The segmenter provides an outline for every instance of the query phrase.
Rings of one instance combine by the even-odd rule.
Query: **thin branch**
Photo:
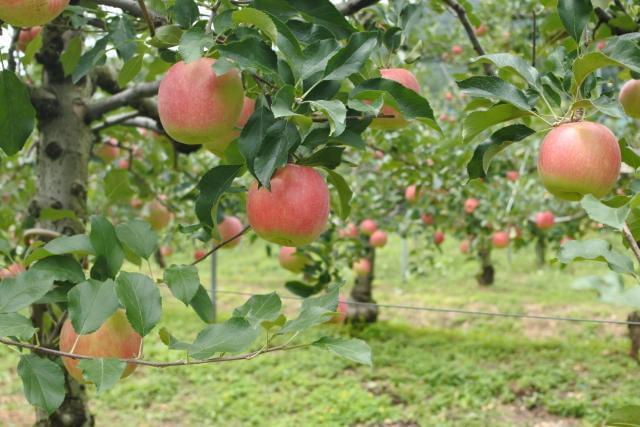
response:
[[[122,107],[129,106],[133,106],[134,102],[143,98],[154,96],[157,94],[160,83],[160,81],[142,83],[128,88],[112,96],[99,100],[88,106],[87,120],[92,121],[101,118],[104,114]]]
[[[8,69],[11,71],[15,71],[17,63],[15,59],[15,50],[18,42],[19,34],[21,30],[17,27],[13,27],[14,29],[14,33],[12,36],[10,46],[8,52]]]
[[[536,53],[537,33],[537,17],[536,12],[534,9],[532,12],[532,66],[535,67],[536,65]]]
[[[32,228],[24,231],[23,238],[26,242],[31,236],[41,236],[49,239],[50,240],[61,236],[61,233],[55,231],[42,228]]]
[[[150,36],[153,37],[155,36],[155,28],[152,20],[148,10],[144,1],[145,0],[138,0],[138,4],[141,10],[143,18],[147,24],[148,28],[149,28]]]
[[[628,225],[625,222],[622,232],[637,260],[640,262],[640,248],[631,231]]]
[[[356,13],[360,10],[378,3],[379,0],[348,0],[343,3],[337,5],[337,9],[345,16],[351,15]]]
[[[313,344],[301,344],[290,346],[277,346],[270,348],[262,349],[242,355],[221,357],[215,357],[202,360],[181,360],[166,362],[149,361],[135,358],[116,358],[114,359],[128,364],[148,366],[158,368],[177,366],[198,365],[202,364],[226,362],[244,360],[250,360],[258,355],[278,351],[286,351],[310,346]],[[75,354],[27,343],[19,342],[4,338],[0,338],[0,343],[14,347],[30,349],[35,352],[80,360],[97,360],[102,358],[98,357]]]
[[[97,0],[97,3],[103,5],[118,8],[128,13],[133,16],[146,19],[144,16],[144,12],[141,8],[139,3],[134,0]],[[152,12],[147,11],[150,20],[157,26],[163,25],[167,23],[167,19],[164,17],[156,14]]]
[[[118,115],[105,118],[104,122],[102,124],[92,127],[92,130],[94,133],[99,132],[105,129],[122,123],[128,120],[136,118],[139,114],[139,112],[135,111],[133,112],[129,112]]]
[[[195,265],[199,263],[207,258],[221,248],[244,234],[251,228],[250,226],[246,226],[245,228],[235,235],[227,240],[222,242],[214,247],[214,248],[205,254],[202,258],[198,259],[191,263],[191,265]]]

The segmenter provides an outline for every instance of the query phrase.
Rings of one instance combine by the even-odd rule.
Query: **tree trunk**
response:
[[[73,211],[78,219],[65,218],[57,221],[38,221],[39,227],[70,235],[84,232],[87,209],[88,165],[93,138],[90,127],[85,123],[85,101],[91,92],[87,83],[75,85],[65,78],[59,58],[68,37],[59,26],[46,26],[43,35],[43,47],[36,57],[44,68],[42,89],[34,91],[33,101],[38,113],[39,138],[37,152],[37,194],[29,207],[30,213],[37,219],[42,208],[67,209]],[[50,416],[41,411],[37,411],[36,426],[94,426],[94,419],[89,411],[84,387],[64,372],[66,393],[63,404]],[[45,318],[55,312],[50,305],[33,305],[32,318],[43,343],[57,348],[59,328],[53,330],[53,336],[45,328]]]
[[[630,351],[629,356],[637,361],[640,348],[640,325],[636,325],[628,324],[629,337],[631,342]],[[640,311],[633,311],[627,316],[627,321],[632,322],[640,322]]]
[[[495,275],[495,270],[492,264],[491,259],[491,253],[490,249],[480,248],[478,251],[478,257],[480,261],[481,266],[481,270],[476,276],[477,281],[480,286],[489,286],[494,283]]]
[[[536,243],[535,249],[536,255],[536,262],[538,267],[543,267],[545,264],[545,260],[546,244],[544,236],[541,235],[537,238]]]
[[[376,322],[378,314],[378,306],[372,296],[372,286],[374,278],[375,266],[375,249],[369,246],[365,257],[371,262],[371,272],[365,276],[357,276],[351,294],[351,298],[352,302],[370,303],[372,304],[350,304],[348,308],[347,317],[347,321],[351,323],[371,323]]]

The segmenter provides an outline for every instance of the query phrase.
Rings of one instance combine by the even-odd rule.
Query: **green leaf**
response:
[[[255,177],[254,161],[266,135],[268,129],[275,123],[275,119],[269,110],[265,106],[255,108],[256,109],[242,130],[238,142],[238,147],[242,155],[245,159],[249,170]],[[197,213],[197,204],[196,211]]]
[[[123,263],[124,259],[124,254],[116,234],[115,229],[109,220],[101,216],[95,215],[91,217],[91,229],[89,237],[96,254],[96,260],[91,273],[93,278],[94,273],[98,274],[99,278],[115,278]]]
[[[60,56],[60,61],[62,64],[65,77],[71,75],[75,69],[79,62],[82,52],[82,36],[76,36],[69,41],[64,51]]]
[[[195,21],[199,19],[199,12],[197,4],[192,0],[175,0],[175,4],[173,9],[175,14],[175,20],[182,28],[186,29],[190,28]]]
[[[593,8],[591,4],[591,0],[558,0],[558,13],[563,24],[570,36],[578,43],[580,43],[583,32],[589,21],[589,18]]]
[[[303,53],[304,58],[301,64],[300,69],[301,78],[305,80],[315,75],[320,73],[324,74],[324,72],[330,59],[332,58],[334,53],[340,48],[340,46],[335,39],[331,38],[318,41],[306,47]]]
[[[0,313],[6,313],[15,312],[30,305],[41,298],[54,287],[54,279],[47,272],[27,270],[14,278],[6,278],[0,282]]]
[[[308,329],[313,326],[329,321],[334,315],[338,305],[338,294],[339,290],[337,287],[323,295],[318,297],[305,299],[302,304],[298,317],[288,321],[277,334],[284,334],[298,332]]]
[[[253,162],[253,173],[263,187],[270,189],[270,179],[277,168],[283,166],[287,163],[289,151],[300,143],[301,139],[295,124],[289,121],[282,119],[278,119],[267,131],[259,147]]]
[[[250,298],[240,307],[236,308],[233,312],[233,317],[238,317],[243,318],[249,322],[253,327],[257,327],[264,321],[275,321],[280,315],[282,307],[282,303],[280,297],[274,292],[264,295],[254,295]]]
[[[163,327],[159,331],[159,335],[162,341],[169,349],[174,350],[187,350],[190,348],[190,344],[185,342],[180,341],[176,338],[169,332],[167,328]]]
[[[490,141],[479,145],[475,150],[472,158],[467,165],[467,169],[470,179],[482,178],[485,177],[493,157],[506,148],[514,143],[522,140],[535,133],[533,129],[521,124],[514,124],[501,129],[491,135]]]
[[[608,418],[605,424],[606,426],[617,427],[640,427],[640,406],[633,405],[629,405],[616,409]]]
[[[21,355],[17,370],[18,374],[22,380],[24,393],[28,401],[33,405],[45,411],[49,414],[53,413],[64,401],[65,393],[65,382],[63,370],[58,364],[46,358],[42,358],[34,354]]]
[[[347,110],[344,104],[338,100],[320,100],[316,101],[307,101],[315,111],[319,111],[325,114],[329,121],[331,131],[330,135],[338,136],[344,132],[346,125],[346,116]]]
[[[103,282],[95,280],[89,280],[79,284],[74,287],[68,292],[69,312],[69,316],[75,331],[80,335],[86,335],[96,331],[107,319],[113,315],[119,307],[118,299],[116,293],[115,283],[110,279]]]
[[[500,69],[505,69],[517,74],[527,82],[530,86],[540,90],[539,74],[537,70],[526,62],[523,58],[509,53],[499,53],[486,55],[475,58],[474,61],[479,62],[489,62]]]
[[[0,337],[14,336],[26,341],[31,338],[35,332],[36,329],[32,326],[31,320],[17,313],[5,313],[0,315]]]
[[[339,356],[358,363],[372,366],[372,358],[371,349],[365,341],[358,339],[350,339],[327,337],[323,337],[312,344],[316,346],[327,349]]]
[[[199,194],[195,204],[196,215],[201,223],[207,227],[213,228],[213,221],[211,213],[214,206],[216,206],[220,198],[229,188],[236,177],[242,169],[242,165],[220,165],[211,169],[203,176],[198,184]]]
[[[155,326],[159,322],[162,313],[161,296],[157,287],[149,277],[139,273],[121,272],[116,281],[116,290],[118,298],[121,303],[125,308],[127,317],[134,330],[142,336],[146,336]]]
[[[29,92],[27,86],[22,83],[12,71],[4,70],[0,72],[0,104],[0,147],[6,154],[10,156],[20,151],[35,128],[35,120],[36,112],[31,103]]]
[[[350,93],[350,98],[365,99],[377,99],[383,92],[386,103],[400,111],[406,119],[416,119],[441,132],[440,128],[435,121],[434,115],[428,101],[420,95],[412,90],[405,87],[399,83],[388,79],[380,78],[375,78],[364,82],[356,86]]]
[[[295,295],[302,298],[306,298],[319,292],[318,291],[317,287],[310,285],[300,281],[295,280],[293,281],[287,281],[284,286],[288,290]]]
[[[252,8],[244,8],[233,12],[231,16],[234,24],[245,24],[252,25],[259,29],[270,39],[273,44],[277,44],[278,31],[275,24],[268,14]]]
[[[114,18],[108,24],[109,35],[121,59],[127,62],[136,52],[136,29],[130,18],[126,15],[122,15]]]
[[[80,360],[78,366],[83,371],[83,375],[86,380],[96,385],[98,394],[99,394],[115,386],[121,377],[126,367],[127,363],[114,359],[109,359],[102,358],[98,359],[86,359]]]
[[[308,157],[298,162],[298,164],[309,166],[317,166],[329,169],[336,169],[341,163],[343,154],[345,149],[344,147],[330,146],[325,146]]]
[[[117,82],[120,87],[124,87],[137,76],[141,69],[143,64],[143,60],[144,56],[141,54],[134,56],[125,62],[118,75]]]
[[[194,297],[190,300],[189,304],[204,323],[211,323],[215,320],[214,317],[214,308],[210,297],[205,288],[201,285],[200,285]]]
[[[263,42],[255,38],[247,38],[240,41],[232,42],[225,45],[220,45],[217,47],[222,57],[225,57],[235,62],[241,69],[254,69],[259,70],[274,76],[278,76],[277,57],[274,51]]]
[[[533,114],[528,111],[524,111],[510,104],[497,104],[486,110],[474,111],[466,116],[463,123],[463,139],[465,143],[472,141],[475,137],[483,131],[497,124],[523,117]]]
[[[138,219],[134,219],[124,224],[118,224],[116,227],[116,234],[121,243],[127,246],[133,253],[142,258],[147,259],[155,252],[158,247],[158,236],[149,223],[143,220]]]
[[[168,48],[179,45],[180,43],[183,32],[178,25],[167,25],[156,28],[155,35],[149,42],[152,46],[160,48]]]
[[[124,202],[130,200],[132,196],[136,194],[131,185],[128,171],[124,169],[111,169],[104,178],[104,188],[105,194],[108,200],[113,203]]]
[[[74,283],[78,283],[85,280],[85,276],[82,267],[78,261],[70,256],[61,255],[57,256],[52,256],[36,262],[30,269],[32,271],[37,271],[42,272],[43,276],[47,276],[56,281],[66,281]]]
[[[21,60],[22,64],[26,65],[30,64],[33,60],[37,52],[42,48],[43,42],[42,38],[42,34],[43,33],[39,32],[36,37],[27,44],[25,52],[23,57]]]
[[[181,37],[178,50],[185,63],[188,63],[197,60],[203,56],[205,50],[211,48],[215,43],[212,34],[206,34],[203,28],[194,27],[183,33]]]
[[[332,170],[327,170],[329,183],[337,190],[339,198],[339,203],[337,211],[338,215],[342,220],[346,220],[350,214],[351,210],[351,201],[353,194],[347,182],[343,176]]]
[[[457,82],[459,88],[472,96],[484,98],[493,98],[513,105],[522,110],[530,111],[531,107],[528,104],[527,98],[525,94],[513,85],[495,76],[475,76],[465,80]]]
[[[618,208],[612,208],[602,203],[592,195],[589,194],[584,196],[580,203],[582,207],[590,218],[595,221],[609,226],[621,231],[630,212],[631,208],[628,204]]]
[[[189,304],[196,294],[200,286],[200,281],[197,268],[192,265],[173,265],[164,271],[164,281],[168,286],[172,293],[178,300],[182,301],[185,305]]]
[[[106,58],[106,47],[110,38],[109,36],[106,36],[98,40],[97,40],[93,47],[83,54],[80,58],[72,74],[72,82],[75,84],[86,75],[95,67],[103,63]]]
[[[71,254],[82,256],[93,254],[96,254],[88,236],[84,234],[78,234],[80,235],[66,236],[61,236],[49,242],[43,247],[37,248],[29,254],[24,262],[28,265],[35,261],[54,255]]]
[[[602,262],[606,262],[610,269],[619,273],[628,273],[633,274],[634,270],[634,266],[632,260],[626,256],[614,250],[609,242],[597,238],[592,240],[578,241],[573,240],[565,243],[561,248],[557,258],[559,262],[566,264],[573,261],[578,261],[589,260]]]
[[[640,168],[640,155],[629,146],[625,138],[621,138],[619,141],[620,149],[621,149],[622,161],[631,167],[635,169]]]
[[[77,215],[72,210],[68,209],[56,209],[49,207],[47,207],[40,210],[39,218],[43,220],[56,221],[66,218],[77,220]]]
[[[277,91],[273,98],[273,102],[271,108],[273,113],[273,117],[277,118],[282,117],[287,117],[297,115],[292,109],[295,101],[295,90],[293,86],[289,85],[284,85]]]
[[[604,50],[602,51],[591,52],[577,58],[574,62],[572,67],[574,79],[573,78],[572,90],[577,91],[589,75],[598,69],[610,66],[618,66],[627,68],[633,72],[640,73],[640,49],[635,42],[622,37],[616,37],[609,40]]]
[[[246,319],[238,317],[233,317],[223,323],[211,325],[200,332],[191,347],[189,351],[190,356],[197,359],[206,359],[217,353],[235,353],[247,349],[258,337],[260,333],[260,329],[253,327]]]
[[[375,50],[378,44],[377,32],[359,32],[351,35],[345,47],[337,51],[328,61],[324,74],[324,80],[342,80],[361,70],[364,64],[371,57],[371,52]]]

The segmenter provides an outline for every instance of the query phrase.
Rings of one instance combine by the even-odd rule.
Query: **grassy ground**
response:
[[[628,358],[625,326],[580,324],[381,309],[381,322],[358,331],[332,327],[320,332],[332,334],[351,334],[367,340],[374,350],[374,368],[355,365],[316,349],[269,355],[249,362],[162,370],[142,369],[102,396],[93,396],[92,407],[98,418],[98,425],[243,426],[339,425],[386,426],[440,425],[445,426],[565,426],[600,425],[610,409],[627,404],[640,404],[636,386],[640,377],[637,364]],[[400,242],[394,239],[379,255],[375,295],[378,302],[443,307],[462,307],[479,310],[618,319],[624,319],[628,310],[599,303],[592,294],[571,290],[570,283],[575,277],[607,271],[598,264],[577,264],[563,270],[555,266],[536,269],[531,249],[513,254],[509,264],[506,250],[496,254],[497,284],[481,290],[474,281],[477,263],[457,255],[457,242],[447,241],[444,254],[426,277],[415,277],[401,284],[399,268]],[[254,292],[283,289],[281,283],[294,277],[280,269],[275,258],[266,258],[263,244],[243,245],[236,250],[220,253],[220,289]],[[0,351],[0,425],[26,425],[32,420],[31,411],[21,395],[21,386],[15,371],[17,356],[3,347]],[[168,296],[163,324],[179,337],[191,338],[201,325],[197,318]],[[154,334],[144,341],[148,359],[173,359]],[[223,315],[242,302],[242,297],[225,294],[219,296]],[[296,310],[298,302],[286,300],[287,310]],[[204,265],[200,275],[205,284],[209,276]]]

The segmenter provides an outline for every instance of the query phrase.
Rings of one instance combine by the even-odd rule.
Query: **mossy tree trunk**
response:
[[[637,361],[640,348],[640,325],[634,324],[629,324],[628,327],[630,342],[630,357]],[[640,311],[633,311],[627,316],[627,321],[632,322],[636,322],[640,323]]]
[[[476,276],[477,281],[480,286],[489,286],[494,283],[495,275],[495,269],[492,263],[491,258],[491,250],[487,248],[480,248],[478,251],[478,258],[480,262],[480,272]]]

